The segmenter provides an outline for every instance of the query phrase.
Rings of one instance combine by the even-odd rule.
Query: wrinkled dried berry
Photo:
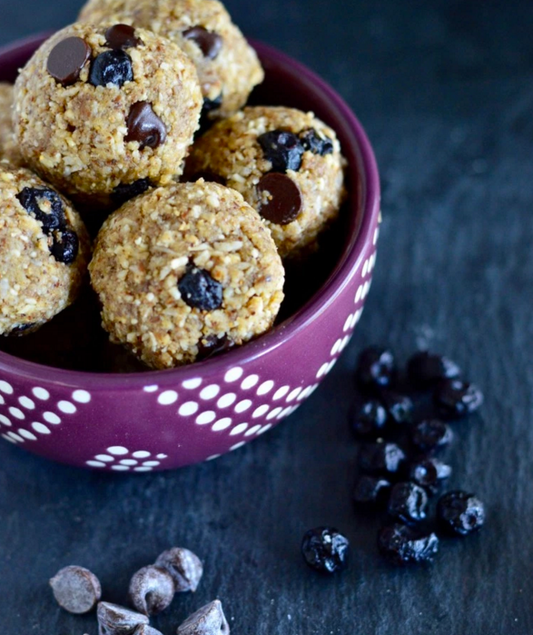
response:
[[[79,241],[75,232],[69,229],[65,229],[54,233],[53,239],[53,243],[50,250],[56,261],[66,264],[71,264],[75,261],[78,254],[79,246]]]
[[[440,450],[448,446],[453,439],[453,433],[450,427],[445,423],[436,419],[422,421],[414,425],[411,431],[411,436],[413,444],[422,452],[432,452]]]
[[[383,406],[376,400],[370,400],[363,403],[356,403],[352,409],[350,416],[350,426],[355,435],[360,438],[376,438],[382,434],[387,421],[387,413]]]
[[[397,476],[404,466],[405,459],[405,455],[401,448],[395,443],[386,443],[383,439],[379,439],[374,443],[367,443],[362,446],[359,456],[359,465],[362,471],[371,474],[379,474],[393,476]]]
[[[381,392],[380,399],[385,408],[390,422],[399,425],[403,425],[411,422],[413,411],[413,402],[408,396],[399,394],[388,390]]]
[[[205,311],[211,311],[221,308],[223,301],[223,288],[221,284],[212,278],[208,271],[198,268],[191,264],[187,266],[187,270],[183,277],[179,280],[178,285],[182,298],[190,307]]]
[[[404,565],[431,561],[438,551],[439,545],[438,537],[433,533],[429,533],[401,524],[397,523],[381,529],[378,534],[378,547],[380,554],[384,557],[391,563],[397,565]]]
[[[483,394],[478,387],[472,384],[455,379],[441,381],[436,388],[434,395],[434,403],[442,417],[449,418],[458,418],[475,412],[482,404],[484,399]]]
[[[348,539],[333,528],[329,527],[319,527],[308,531],[304,536],[301,545],[302,554],[307,564],[312,568],[323,573],[334,573],[345,568],[347,564],[349,545]]]
[[[424,489],[412,482],[402,482],[394,485],[391,491],[388,504],[388,513],[394,518],[406,523],[420,522],[426,518],[426,510],[428,502],[428,496]]]
[[[97,609],[97,616],[99,628],[99,635],[133,635],[138,626],[143,625],[148,625],[149,621],[148,617],[144,615],[115,604],[104,602],[99,602]]]
[[[92,62],[89,75],[89,82],[94,86],[105,86],[113,84],[121,88],[126,82],[134,80],[132,62],[130,56],[122,50],[109,50],[98,55]]]
[[[66,225],[66,220],[63,203],[60,197],[55,191],[45,188],[33,188],[25,187],[17,196],[17,198],[26,211],[38,221],[42,223],[44,233],[48,235],[57,230],[64,228]]]
[[[272,163],[272,172],[277,172],[284,173],[288,170],[298,171],[301,166],[304,149],[300,141],[296,135],[288,131],[278,130],[274,130],[263,134],[258,137],[258,143],[260,144],[266,159]]]
[[[422,351],[413,355],[408,361],[407,368],[409,378],[414,386],[422,389],[431,387],[443,379],[453,379],[459,377],[461,370],[453,361],[446,357],[431,353],[427,351]]]
[[[147,177],[128,184],[121,184],[115,187],[110,197],[115,205],[120,206],[132,199],[146,192],[153,185]]]
[[[170,573],[174,580],[176,592],[196,591],[203,573],[203,565],[200,559],[194,553],[187,549],[176,547],[162,553],[157,559],[155,564],[160,567],[165,568]]]
[[[368,508],[378,507],[384,505],[387,499],[391,485],[389,481],[378,477],[364,475],[359,477],[354,488],[353,495],[353,500],[357,507]]]
[[[146,615],[154,615],[159,613],[166,609],[171,603],[175,594],[175,585],[173,577],[167,569],[157,566],[152,565],[143,568],[136,572],[130,581],[129,590],[129,594],[132,605],[138,611]]]
[[[485,519],[485,510],[484,505],[475,495],[467,493],[463,491],[452,491],[445,494],[439,499],[437,507],[437,519],[440,525],[445,531],[456,535],[465,536],[480,529],[484,523]]]
[[[218,337],[214,335],[210,335],[201,339],[198,344],[198,348],[197,361],[205,361],[212,358],[227,352],[236,346],[235,342],[234,342],[225,335]]]
[[[422,487],[430,494],[435,494],[443,483],[451,474],[452,470],[450,466],[432,457],[422,457],[411,462],[410,467],[410,478],[413,482]]]
[[[92,610],[101,598],[101,586],[99,580],[92,572],[85,568],[77,566],[67,566],[59,571],[50,581],[54,596],[59,605],[65,610],[74,614],[83,614]]]
[[[300,134],[300,140],[305,151],[309,151],[320,156],[325,156],[329,154],[332,154],[334,149],[333,142],[329,137],[322,137],[313,129],[309,129]]]
[[[394,357],[391,351],[376,347],[369,347],[360,353],[356,370],[356,378],[358,383],[363,389],[370,390],[385,388],[389,387],[393,382],[395,376],[396,370]]]
[[[200,609],[184,621],[177,629],[177,635],[229,635],[230,631],[229,626],[224,614],[220,600],[215,600]]]

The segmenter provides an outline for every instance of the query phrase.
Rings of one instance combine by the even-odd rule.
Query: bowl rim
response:
[[[96,390],[133,389],[153,384],[159,387],[172,386],[195,377],[203,377],[223,373],[232,367],[237,367],[266,355],[297,336],[326,311],[350,283],[362,264],[368,244],[372,242],[380,211],[380,184],[377,164],[371,144],[360,122],[343,98],[324,80],[306,66],[283,52],[256,40],[249,41],[261,56],[265,56],[311,85],[329,101],[332,110],[336,110],[356,139],[363,173],[361,180],[363,194],[362,201],[362,214],[358,232],[351,239],[344,253],[327,280],[309,301],[294,314],[268,333],[240,348],[209,360],[172,369],[143,371],[132,373],[103,373],[62,369],[25,360],[0,351],[0,372],[18,376],[36,382],[46,380],[47,384],[54,383],[75,387],[91,387]],[[0,60],[18,53],[20,49],[40,43],[50,33],[41,33],[18,40],[0,48]]]

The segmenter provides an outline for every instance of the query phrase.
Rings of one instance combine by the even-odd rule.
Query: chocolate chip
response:
[[[92,62],[89,77],[89,82],[94,86],[105,86],[112,84],[121,87],[125,83],[134,79],[131,57],[122,50],[112,50],[106,51],[98,55]]]
[[[101,596],[101,586],[97,577],[90,570],[77,566],[67,566],[59,571],[50,581],[54,596],[59,605],[68,612],[75,614],[83,614],[89,612],[95,607]]]
[[[144,42],[135,36],[135,30],[132,26],[124,24],[118,24],[109,28],[106,32],[106,45],[115,50],[137,47]]]
[[[78,254],[79,246],[79,241],[77,235],[73,230],[67,229],[62,229],[54,233],[52,247],[51,245],[50,250],[56,261],[65,264],[71,264],[75,261]]]
[[[286,175],[277,173],[269,173],[262,177],[257,187],[260,198],[259,212],[266,220],[279,225],[285,225],[290,223],[296,219],[301,211],[303,202],[301,191],[295,182]]]
[[[33,188],[25,187],[17,196],[17,198],[26,211],[38,221],[42,223],[44,233],[48,235],[55,231],[66,227],[66,221],[63,203],[59,195],[53,190],[46,188]]]
[[[130,200],[146,192],[152,185],[151,181],[147,178],[144,178],[128,184],[121,184],[115,187],[111,196],[112,201],[117,205],[120,206]]]
[[[325,156],[333,153],[334,149],[333,141],[328,136],[321,137],[313,128],[300,133],[300,139],[305,150],[321,156]]]
[[[179,626],[177,631],[177,635],[229,635],[230,631],[229,626],[224,614],[220,600],[215,600],[200,609],[192,615]]]
[[[41,324],[37,324],[29,323],[30,324],[19,325],[10,330],[8,333],[4,333],[5,336],[10,337],[21,337],[36,332],[40,328]]]
[[[149,625],[149,618],[139,613],[134,612],[121,606],[105,602],[99,602],[97,609],[97,616],[99,628],[99,635],[133,635],[139,625]]]
[[[223,40],[219,34],[209,31],[201,26],[195,26],[183,32],[183,37],[187,40],[192,40],[198,45],[205,57],[214,60],[219,54],[222,48]]]
[[[219,96],[214,99],[210,99],[206,97],[204,98],[203,102],[202,115],[204,115],[218,109],[222,105],[223,99],[223,95],[222,92]]]
[[[157,148],[165,142],[167,135],[167,130],[165,125],[161,119],[156,115],[150,103],[144,101],[135,103],[131,108],[127,121],[128,133],[125,139],[126,143],[134,141],[139,142],[141,151],[144,147]]]
[[[225,335],[218,337],[215,335],[210,335],[200,340],[198,344],[198,348],[197,361],[205,361],[211,358],[226,352],[230,350],[237,345]]]
[[[282,130],[275,130],[260,135],[257,139],[258,143],[260,144],[266,159],[272,163],[272,172],[277,172],[284,173],[288,170],[298,171],[301,166],[304,149],[298,137],[291,132]]]
[[[175,594],[175,585],[173,577],[167,569],[159,566],[150,565],[141,569],[135,573],[130,582],[129,589],[129,594],[131,602],[135,609],[141,613],[148,615],[155,615],[166,609],[171,603]]]
[[[176,547],[162,553],[157,559],[155,564],[166,569],[172,576],[175,582],[176,592],[196,591],[203,573],[203,566],[201,561],[194,553],[187,549]]]
[[[221,308],[223,301],[223,288],[221,284],[212,278],[208,271],[200,269],[189,263],[186,273],[178,282],[178,287],[183,299],[190,307],[205,311],[211,311]]]
[[[217,183],[221,185],[226,186],[227,182],[226,178],[217,174],[207,171],[201,171],[185,177],[184,182],[196,182],[200,179],[203,179],[207,182],[212,182]]]
[[[78,37],[69,37],[58,43],[51,51],[48,57],[47,64],[47,69],[50,75],[64,86],[69,86],[77,81],[84,66],[91,56],[91,49],[87,43],[82,39]]]

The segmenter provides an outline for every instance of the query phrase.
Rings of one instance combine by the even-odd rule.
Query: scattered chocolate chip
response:
[[[36,220],[42,223],[44,233],[48,235],[57,230],[64,228],[66,225],[66,221],[63,203],[60,197],[55,191],[45,188],[35,188],[25,187],[16,197],[28,213],[36,218]]]
[[[288,176],[274,172],[265,175],[261,179],[257,187],[260,199],[259,207],[259,211],[263,218],[275,224],[282,225],[286,225],[292,222],[297,218],[301,211],[303,203],[301,191],[296,183]]]
[[[192,552],[188,549],[176,547],[162,553],[156,560],[156,565],[165,569],[170,573],[174,580],[176,592],[196,591],[203,573],[203,565],[199,558]]]
[[[202,114],[206,114],[218,109],[222,104],[223,100],[223,96],[222,92],[219,96],[212,100],[206,97],[204,98],[203,105]]]
[[[141,40],[135,36],[135,30],[132,26],[124,24],[118,24],[109,28],[106,32],[106,44],[111,48],[116,50],[136,47],[142,44],[142,40]]]
[[[215,600],[200,609],[184,621],[177,629],[177,635],[229,635],[230,629],[222,608],[222,604],[219,600]]]
[[[183,37],[187,40],[192,40],[198,45],[205,57],[213,60],[217,58],[223,46],[223,39],[219,34],[209,31],[201,26],[196,26],[183,31]]]
[[[92,572],[85,568],[78,566],[67,566],[59,571],[50,581],[54,596],[60,607],[69,612],[75,614],[83,614],[92,610],[101,598],[101,586],[99,580]]]
[[[173,577],[167,569],[159,566],[150,565],[141,569],[135,573],[130,582],[129,589],[129,595],[132,604],[137,611],[146,615],[155,615],[166,609],[171,603],[176,591]]]
[[[287,170],[298,171],[301,166],[304,148],[297,136],[291,132],[282,130],[274,130],[258,136],[257,140],[261,147],[265,157],[272,165],[272,171],[275,172],[285,173]]]
[[[29,323],[30,324],[19,325],[15,327],[10,331],[8,333],[4,333],[4,336],[9,337],[22,337],[33,333],[37,331],[41,326],[41,324],[37,324]]]
[[[99,628],[99,635],[133,635],[139,625],[149,625],[149,620],[147,616],[137,613],[118,605],[105,602],[99,602],[97,609],[97,616]]]
[[[126,82],[134,80],[131,57],[122,50],[112,50],[106,51],[100,54],[93,60],[89,75],[89,82],[94,86],[105,86],[113,84],[121,88]]]
[[[50,250],[56,261],[66,264],[71,264],[75,261],[78,254],[79,246],[79,242],[77,234],[73,230],[67,229],[62,229],[54,233],[52,247],[51,245]]]
[[[91,56],[91,49],[87,43],[82,39],[78,37],[70,37],[61,41],[51,50],[47,62],[47,68],[48,72],[53,78],[64,86],[69,86],[77,81],[84,66]]]
[[[151,181],[147,178],[144,178],[128,184],[121,184],[115,187],[111,196],[112,202],[119,206],[120,206],[132,199],[146,192],[152,185]]]
[[[190,263],[183,277],[179,280],[178,287],[183,299],[190,307],[205,311],[211,311],[221,308],[223,301],[223,288],[221,284],[212,278],[208,271],[200,269]]]
[[[333,141],[328,136],[322,137],[313,128],[300,133],[300,139],[304,150],[309,151],[316,155],[325,156],[333,153],[334,149]]]
[[[125,139],[126,142],[138,142],[141,150],[147,147],[156,148],[163,144],[167,137],[167,129],[164,123],[155,113],[150,103],[144,101],[135,103],[131,108],[127,122],[128,133]]]

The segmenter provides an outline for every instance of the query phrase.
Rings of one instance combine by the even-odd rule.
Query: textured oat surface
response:
[[[165,368],[195,361],[202,343],[211,337],[226,337],[237,346],[268,330],[273,324],[283,299],[284,270],[270,234],[255,211],[248,206],[240,194],[228,188],[201,180],[195,184],[180,184],[155,190],[129,202],[106,221],[99,235],[90,269],[92,283],[103,305],[103,324],[115,341],[123,343],[148,364],[157,368]],[[178,285],[190,264],[208,272],[223,288],[223,305],[216,310],[204,311],[189,306],[181,296]]]
[[[13,90],[13,86],[7,83],[0,83],[0,160],[8,161],[12,166],[17,167],[22,163],[22,159],[16,147],[13,131],[12,118]]]
[[[89,240],[80,217],[66,200],[62,199],[67,223],[77,234],[80,245],[76,260],[69,265],[57,261],[50,251],[51,237],[44,234],[42,223],[28,213],[16,197],[25,187],[42,189],[49,187],[29,171],[23,169],[11,170],[4,164],[0,164],[0,334],[7,334],[20,327],[43,324],[69,305],[76,297],[86,270],[89,253]],[[49,203],[43,199],[40,203],[41,211],[50,211]]]
[[[225,117],[231,115],[244,105],[252,89],[263,80],[264,74],[254,50],[249,46],[238,27],[233,24],[230,16],[224,6],[217,0],[90,0],[79,15],[81,20],[94,23],[109,22],[122,22],[149,29],[172,40],[182,48],[196,65],[204,97],[214,101],[222,95],[222,106],[212,114],[218,117]],[[184,31],[199,25],[211,32],[219,35],[223,41],[219,55],[214,59],[205,56],[195,41],[186,39],[183,35]]]
[[[343,161],[339,143],[334,132],[310,113],[282,107],[248,107],[229,119],[219,122],[195,143],[187,163],[187,171],[191,173],[210,172],[225,178],[228,186],[240,192],[251,206],[258,209],[260,200],[256,187],[261,177],[272,169],[272,164],[265,157],[257,138],[266,132],[281,129],[297,134],[309,129],[313,129],[334,141],[334,153],[321,157],[309,151],[304,153],[301,167],[297,172],[290,170],[286,173],[300,188],[303,201],[302,210],[296,220],[286,225],[280,225],[264,220],[271,232],[282,257],[293,256],[312,245],[318,235],[337,215],[344,195],[343,180]]]
[[[135,34],[143,41],[139,46],[126,49],[132,61],[134,79],[119,87],[113,84],[95,87],[88,82],[90,61],[85,64],[78,81],[65,87],[54,79],[47,70],[47,60],[54,46],[68,37],[80,37],[90,46],[93,58],[110,48],[105,45],[106,26],[72,25],[57,33],[40,48],[22,71],[17,81],[15,91],[15,131],[23,156],[32,168],[71,197],[82,202],[107,202],[115,187],[148,177],[155,184],[166,184],[178,172],[198,124],[202,99],[195,67],[175,43],[138,28]],[[128,133],[127,120],[133,104],[147,101],[167,128],[167,140],[156,148],[146,147],[142,150],[138,141],[125,141]]]

